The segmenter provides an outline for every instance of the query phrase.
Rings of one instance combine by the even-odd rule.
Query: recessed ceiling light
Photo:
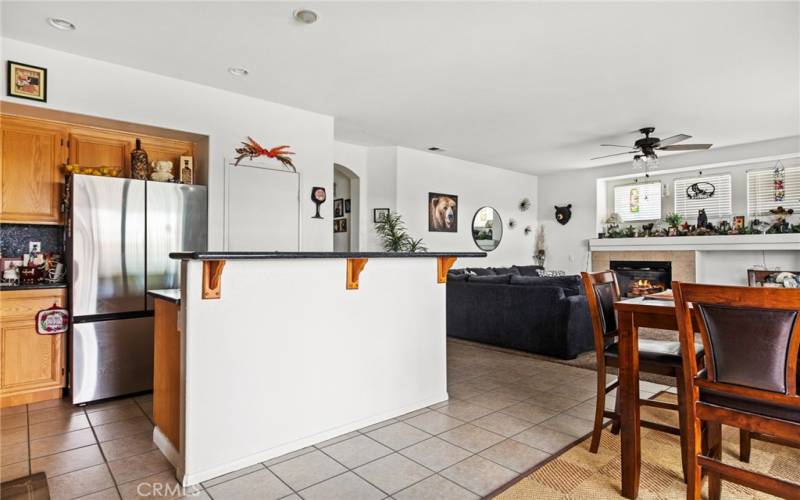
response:
[[[250,73],[247,69],[240,67],[229,67],[228,70],[229,73],[235,76],[240,76],[238,77],[246,76]]]
[[[75,24],[65,19],[59,18],[55,18],[51,17],[46,20],[50,26],[56,29],[67,31],[74,31],[76,28]]]
[[[293,15],[296,20],[302,23],[308,24],[312,24],[318,20],[318,15],[315,11],[308,9],[299,9],[294,11]]]
[[[437,152],[441,152],[446,151],[442,148],[434,146],[433,146],[428,148],[426,148],[430,151]]]

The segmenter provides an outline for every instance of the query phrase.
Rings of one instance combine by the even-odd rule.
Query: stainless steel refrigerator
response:
[[[168,253],[176,251],[201,251],[207,249],[207,187],[155,182],[139,180],[81,175],[73,175],[70,184],[69,220],[67,229],[70,279],[70,305],[73,324],[70,337],[71,376],[70,383],[73,405],[152,389],[153,374],[153,318],[152,303],[145,294],[148,289],[178,288],[180,284],[180,262],[170,259]]]

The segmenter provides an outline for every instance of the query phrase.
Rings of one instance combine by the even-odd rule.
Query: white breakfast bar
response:
[[[195,252],[170,254],[183,262],[181,291],[152,291],[156,307],[154,399],[154,442],[176,468],[178,481],[188,486],[447,399],[446,382],[446,329],[445,286],[447,271],[458,257],[484,257],[482,252],[419,253]]]

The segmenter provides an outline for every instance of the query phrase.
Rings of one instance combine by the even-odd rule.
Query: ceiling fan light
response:
[[[636,155],[633,157],[633,161],[632,163],[633,167],[637,169],[641,169],[645,168],[646,164],[645,156],[641,155]]]

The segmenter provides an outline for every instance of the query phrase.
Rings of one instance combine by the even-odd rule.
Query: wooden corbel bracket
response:
[[[221,278],[223,269],[225,265],[226,260],[205,260],[203,263],[203,280],[202,299],[221,299]]]
[[[456,261],[458,257],[446,256],[438,256],[437,259],[437,282],[441,284],[447,282],[447,276],[448,272],[453,265]]]
[[[366,264],[368,260],[367,258],[348,258],[347,261],[346,284],[346,289],[351,290],[359,289],[359,276]]]

